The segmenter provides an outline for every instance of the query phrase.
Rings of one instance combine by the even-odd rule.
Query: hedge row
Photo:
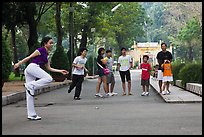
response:
[[[186,83],[198,83],[202,84],[202,63],[195,63],[197,62],[189,63],[182,63],[174,62],[176,63],[172,63],[173,71],[172,70],[174,82],[175,85],[175,81],[178,80],[182,80],[182,86],[186,87]]]

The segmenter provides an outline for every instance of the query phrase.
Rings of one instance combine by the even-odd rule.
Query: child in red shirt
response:
[[[149,94],[149,83],[150,75],[151,65],[147,62],[149,58],[149,56],[148,55],[144,55],[143,58],[143,62],[140,66],[140,67],[142,70],[141,80],[141,84],[143,88],[143,91],[142,96],[148,96]],[[146,93],[145,90],[145,86],[146,88]]]

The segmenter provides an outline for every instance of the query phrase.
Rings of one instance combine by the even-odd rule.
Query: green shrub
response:
[[[180,77],[182,81],[182,85],[185,87],[186,87],[186,83],[190,83],[190,82],[194,83],[198,83],[202,84],[202,64],[200,63],[189,63],[191,64],[186,64],[180,71],[179,75],[179,79]]]
[[[2,36],[2,81],[6,82],[7,81],[8,81],[11,70],[12,65],[11,62],[12,64],[11,53],[8,45],[3,38]]]
[[[174,83],[174,85],[176,80],[180,80],[181,78],[179,76],[180,71],[185,65],[185,63],[172,63],[172,70]]]
[[[89,72],[88,71],[88,75],[93,75],[93,55],[89,55],[91,56],[88,56],[87,60],[86,67],[87,68]],[[95,57],[94,60],[94,74],[95,72],[94,76],[97,72],[97,65],[96,62],[97,64],[96,60],[97,61]]]
[[[68,60],[68,58],[65,52],[64,53],[64,49],[61,45],[60,47],[57,47],[51,59],[51,67],[57,69],[62,69],[69,70],[70,66]],[[61,76],[64,74],[53,72],[50,73],[53,75],[57,76]]]

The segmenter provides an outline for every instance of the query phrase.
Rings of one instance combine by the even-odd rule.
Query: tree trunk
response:
[[[71,59],[70,61],[73,62],[74,58],[74,41],[73,26],[73,14],[74,10],[72,5],[72,1],[70,4],[69,20],[69,40],[70,44],[68,45],[70,45]]]
[[[32,8],[35,6],[29,6],[28,4],[27,9],[27,22],[29,26],[29,36],[28,40],[29,54],[30,54],[38,47],[37,44],[38,40],[37,42],[38,39],[37,30],[37,23],[34,17],[35,17],[35,8]]]
[[[88,26],[86,25],[84,25],[82,33],[81,43],[80,44],[80,48],[85,47],[86,47],[87,43],[87,39],[88,35],[87,34],[88,30]]]
[[[16,42],[15,27],[16,26],[12,26],[11,29],[11,40],[13,52],[13,56],[14,64],[18,62],[18,58],[17,51]],[[18,67],[15,72],[15,77],[19,77],[20,76],[20,72]]]
[[[192,61],[193,61],[193,48],[190,44],[189,51],[189,60]]]
[[[119,49],[118,50],[118,55],[121,55],[121,48],[124,47],[123,39],[121,35],[119,34],[121,33],[116,32],[116,40],[118,44]]]
[[[56,2],[56,13],[55,17],[56,21],[57,35],[57,46],[62,46],[62,32],[61,19],[60,14],[61,16],[61,2]]]

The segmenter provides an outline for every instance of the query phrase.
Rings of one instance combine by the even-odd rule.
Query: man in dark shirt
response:
[[[172,54],[168,51],[166,50],[167,46],[166,43],[161,43],[161,47],[162,51],[158,52],[157,57],[156,57],[159,64],[158,72],[158,76],[157,77],[159,81],[160,93],[162,92],[162,84],[163,74],[161,66],[164,62],[165,59],[172,61]]]

